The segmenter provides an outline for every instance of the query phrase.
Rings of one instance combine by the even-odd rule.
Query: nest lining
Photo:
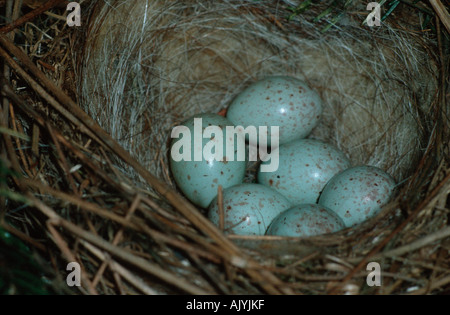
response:
[[[432,106],[436,107],[437,57],[420,48],[435,45],[434,39],[420,38],[398,29],[358,32],[361,28],[351,21],[323,36],[312,22],[300,19],[290,22],[281,19],[282,3],[266,2],[256,6],[250,3],[226,1],[206,6],[199,2],[151,3],[155,16],[146,18],[154,24],[123,23],[116,28],[111,13],[123,6],[128,10],[131,2],[121,0],[117,8],[92,12],[101,24],[90,23],[88,33],[99,36],[90,36],[83,50],[81,103],[87,111],[146,167],[168,183],[172,182],[165,163],[166,138],[161,130],[168,130],[188,115],[203,110],[219,111],[225,107],[237,92],[253,81],[269,74],[287,73],[303,78],[320,92],[327,106],[322,126],[314,131],[314,136],[332,140],[356,161],[381,166],[401,180],[406,180],[398,196],[379,217],[351,231],[302,240],[283,239],[233,239],[241,247],[238,252],[217,241],[211,242],[209,231],[200,229],[194,217],[178,216],[162,196],[150,191],[136,171],[126,163],[114,159],[114,149],[98,147],[94,138],[86,144],[86,137],[72,136],[72,141],[80,145],[75,149],[59,138],[48,137],[64,148],[49,150],[49,155],[66,156],[66,163],[73,165],[81,164],[84,172],[53,181],[62,169],[48,167],[47,179],[56,189],[29,182],[30,190],[45,195],[43,202],[34,201],[33,206],[54,219],[63,217],[56,231],[42,221],[42,229],[48,231],[62,254],[83,263],[90,285],[100,265],[109,260],[105,252],[115,257],[113,262],[132,270],[132,277],[125,277],[126,272],[121,272],[122,282],[113,275],[120,270],[109,265],[110,272],[101,277],[102,288],[87,285],[87,292],[113,293],[119,291],[154,293],[170,292],[214,293],[360,293],[425,292],[441,289],[447,281],[445,242],[434,243],[445,238],[448,207],[445,201],[448,164],[435,155],[439,146],[433,138]],[[356,269],[365,257],[385,242],[390,246],[371,258],[382,262],[391,278],[382,289],[364,287],[364,275]],[[74,193],[71,181],[75,181],[83,195],[63,193],[67,188]],[[115,245],[113,236],[123,229],[124,238]],[[51,134],[58,133],[42,123],[40,128]],[[220,30],[230,35],[221,44]],[[100,236],[112,245],[105,244],[91,235]],[[442,162],[438,167],[431,162],[435,157]],[[431,262],[437,262],[438,269],[430,268]],[[392,271],[399,265],[403,268],[396,274]],[[320,58],[320,63],[311,63],[312,58]],[[268,16],[284,22],[281,26]],[[195,25],[193,15],[202,22]],[[115,46],[107,41],[115,37]],[[242,48],[249,53],[241,56]]]
[[[244,1],[225,1],[207,5],[195,1],[166,3],[154,1],[137,4],[120,1],[114,7],[106,6],[92,20],[83,52],[83,65],[81,69],[82,105],[123,146],[134,154],[140,162],[160,178],[167,174],[167,143],[171,128],[188,117],[201,112],[220,112],[248,84],[269,75],[289,75],[303,79],[320,93],[325,103],[324,116],[321,124],[311,136],[334,143],[348,155],[355,165],[366,164],[380,167],[400,181],[410,175],[423,151],[430,120],[423,113],[432,102],[437,85],[436,65],[426,52],[420,49],[420,43],[407,32],[390,29],[382,31],[363,29],[354,21],[324,36],[315,25],[305,20],[292,27],[308,34],[306,38],[268,24],[266,20],[254,12],[254,5]],[[122,11],[130,11],[134,23],[115,23]],[[271,11],[273,3],[267,2],[257,7]]]

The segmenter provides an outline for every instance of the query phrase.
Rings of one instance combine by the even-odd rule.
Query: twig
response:
[[[223,190],[221,185],[219,185],[218,190],[218,197],[217,197],[219,216],[219,229],[222,231],[224,231],[225,227],[225,217],[223,201]]]
[[[440,103],[442,107],[438,113],[436,119],[442,118],[448,114],[447,99],[445,95],[447,90],[448,72],[446,76],[446,71],[448,71],[446,63],[448,59],[444,57],[444,51],[442,35],[440,23],[438,18],[436,16],[436,27],[437,31],[438,47],[440,63],[440,86]],[[439,156],[443,153],[445,157],[445,153],[443,151],[443,143],[448,143],[445,141],[440,141],[437,149]],[[442,139],[442,135],[444,132],[448,132],[448,128],[449,128],[448,124],[444,124],[443,130],[439,135]],[[447,28],[447,29],[450,35],[450,30]],[[449,24],[450,22],[450,16],[449,18]]]
[[[149,295],[157,295],[158,293],[147,285],[147,284],[121,265],[115,261],[111,259],[105,254],[100,250],[91,244],[81,239],[81,244],[85,247],[97,257],[105,262],[107,261],[108,264],[111,269],[119,274],[133,285],[143,293]]]
[[[30,157],[30,155],[25,156],[22,149],[20,139],[19,137],[15,137],[16,141],[17,149],[22,160],[23,166],[27,174],[32,178],[33,178],[37,175],[39,171],[34,168],[35,161],[33,158],[33,151]],[[11,118],[10,120],[13,127],[15,131],[19,132],[21,134],[25,135],[25,132],[21,123],[20,120],[16,119],[13,103],[10,103],[10,114]],[[27,136],[27,139],[23,139],[27,141],[32,141],[34,144],[35,136],[34,129],[37,124],[33,124],[33,137],[31,138]],[[39,155],[36,155],[35,158],[39,160]]]
[[[110,178],[102,169],[97,166],[73,145],[63,136],[56,130],[53,130],[54,133],[59,142],[66,146],[70,150],[86,165],[96,172],[105,182],[110,184],[113,187],[118,190],[123,190],[123,187],[118,183]],[[8,85],[4,85],[2,89],[2,95],[4,95],[11,99],[14,103],[18,104],[20,109],[21,109],[33,118],[37,122],[43,127],[47,127],[47,121],[40,116],[34,109],[25,102],[21,96],[15,94]]]
[[[141,198],[139,194],[137,194],[131,206],[128,210],[125,216],[125,220],[129,221],[141,201]],[[105,269],[108,263],[104,262],[103,263],[100,267],[93,281],[93,285],[96,286]],[[122,227],[121,227],[114,237],[113,241],[112,242],[113,245],[118,245],[118,243],[122,240],[124,228]]]
[[[438,250],[437,257],[434,263],[438,266],[439,265],[441,264],[444,258],[448,252],[448,250],[443,248],[444,247],[440,247]],[[428,285],[427,290],[428,288],[427,294],[432,291],[431,286],[437,281],[435,281],[437,277],[437,269],[433,269],[431,274],[429,278]]]
[[[425,5],[420,2],[416,1],[410,2],[411,1],[402,0],[398,0],[401,2],[418,10],[422,12],[431,16],[434,16],[433,11],[429,10],[429,8]]]
[[[78,191],[74,180],[70,172],[70,168],[66,159],[62,151],[59,143],[50,124],[47,121],[46,126],[48,131],[54,144],[56,151],[58,155],[58,161],[60,161],[61,166],[66,176],[72,191],[76,194],[78,194]]]
[[[21,182],[26,185],[40,189],[41,191],[49,194],[56,198],[62,199],[75,205],[87,211],[91,212],[104,218],[118,223],[123,226],[137,230],[139,230],[139,226],[110,211],[103,209],[96,204],[90,203],[75,196],[58,191],[50,187],[46,186],[39,182],[30,179],[22,178]]]
[[[213,254],[219,254],[213,251],[208,251],[208,248],[205,250],[198,248],[187,242],[174,238],[162,233],[152,230],[148,228],[142,228],[143,232],[150,236],[156,241],[162,242],[184,251],[188,251],[193,253],[198,256],[209,260],[210,261],[215,263],[219,263],[221,261]]]
[[[19,230],[13,227],[6,223],[0,223],[0,226],[5,230],[13,235],[14,235],[23,241],[29,244],[39,250],[43,252],[45,252],[47,249],[44,245],[38,242],[26,234]]]
[[[434,233],[428,235],[415,241],[397,248],[374,255],[372,257],[373,260],[377,260],[383,258],[396,258],[417,250],[430,244],[445,238],[450,237],[450,227],[446,227]],[[353,258],[347,259],[348,262],[353,263],[359,262],[364,258],[360,257]]]
[[[113,164],[108,157],[105,151],[102,147],[99,147],[99,149],[102,155],[102,157],[106,162],[106,163],[112,171],[116,176],[119,179],[123,182],[125,181],[123,174],[116,169]]]
[[[205,275],[208,280],[209,278],[209,284],[218,289],[221,295],[222,294],[229,295],[230,293],[229,289],[227,288],[226,284],[222,283],[220,275],[218,276],[211,271],[209,269],[208,265],[203,265],[201,260],[199,259],[195,253],[189,252],[188,254],[192,262],[196,265],[198,270]]]
[[[64,255],[65,255],[68,262],[79,262],[76,258],[72,253],[69,248],[67,244],[56,229],[55,230],[54,226],[51,224],[52,220],[48,221],[47,227],[50,233],[53,237],[54,241]],[[81,275],[80,275],[83,281],[81,282],[85,283],[90,294],[98,295],[98,293],[90,281],[87,277],[85,272],[82,272]],[[39,204],[36,204],[37,207],[39,207]]]
[[[444,287],[450,284],[450,276],[444,276],[444,277],[438,280],[433,282],[428,286],[426,288],[422,288],[411,292],[410,294],[413,295],[422,295],[426,293],[427,292],[438,289],[442,287]]]
[[[449,271],[449,270],[445,265],[441,267],[442,266],[437,266],[434,262],[430,262],[428,263],[421,260],[413,260],[406,257],[405,258],[398,256],[393,256],[392,258],[393,260],[401,262],[403,267],[404,266],[409,265],[413,266],[417,266],[421,268],[428,269],[432,271],[440,272],[440,273],[444,272],[445,273]]]
[[[203,295],[209,293],[195,286],[186,280],[174,275],[163,269],[157,265],[137,256],[132,254],[125,250],[113,245],[107,241],[90,233],[85,231],[76,225],[68,221],[60,219],[58,224],[63,228],[100,248],[130,264],[174,286],[190,294],[198,294]]]
[[[64,0],[50,0],[46,2],[46,3],[27,14],[23,16],[2,28],[0,29],[0,33],[4,34],[8,33],[27,22],[33,19],[48,10],[66,1]]]
[[[11,140],[10,136],[6,134],[3,134],[4,143],[8,157],[12,167],[17,174],[21,174],[21,169],[20,164],[17,158],[14,147]],[[19,189],[23,190],[23,187],[18,179],[14,176],[13,179],[16,184],[19,188]],[[4,125],[4,121],[0,118],[0,127],[2,127],[6,128],[6,125]],[[3,111],[1,107],[0,110],[0,117],[5,117],[4,115],[6,115]],[[1,157],[4,158],[4,156]]]
[[[54,226],[59,226],[65,229],[71,233],[117,257],[164,281],[189,293],[194,294],[206,294],[208,293],[181,278],[173,275],[156,265],[144,259],[134,255],[125,250],[113,245],[107,241],[82,229],[76,225],[63,219],[52,209],[41,202],[30,193],[27,193],[27,196],[36,208],[49,218],[48,225],[49,230],[58,233],[54,228]],[[65,248],[64,250],[65,242],[61,239],[64,242],[58,244],[63,252],[67,252]],[[69,250],[66,256],[70,259],[76,260]],[[60,234],[55,234],[57,238]]]
[[[9,100],[2,96],[1,101],[2,114],[0,117],[0,126],[7,129],[8,125],[9,113]],[[6,2],[5,13],[4,11],[6,21],[10,22],[13,17],[13,0],[8,0]],[[0,71],[2,71],[0,80],[5,82],[5,83],[9,82],[10,76],[10,69],[8,65],[2,62],[1,65],[2,67]],[[7,199],[2,193],[0,196],[0,220],[2,223],[4,219]],[[4,143],[0,141],[0,157],[3,161],[7,161],[8,152],[7,143],[5,138]],[[0,185],[0,189],[5,190],[8,188],[5,182],[1,182]],[[10,34],[12,38],[15,34]]]
[[[450,227],[446,227],[434,233],[428,235],[424,237],[406,245],[387,251],[373,257],[375,259],[383,257],[390,257],[401,256],[407,253],[415,251],[432,243],[450,236]]]
[[[31,151],[35,158],[39,158],[39,144],[40,130],[37,124],[33,124],[31,144]]]
[[[158,212],[160,215],[173,222],[177,222],[184,225],[189,225],[190,222],[183,217],[176,216],[164,209],[156,202],[153,199],[142,196],[142,199],[143,203],[147,205],[152,209]],[[139,208],[144,212],[145,215],[149,209],[147,208]]]
[[[25,156],[21,147],[21,140],[20,142],[21,137],[16,136],[15,139],[16,145],[19,155],[20,159],[22,160],[22,164],[24,169],[27,174],[31,177],[33,176],[29,167],[28,162]],[[12,127],[15,132],[20,132],[17,128],[16,120],[14,110],[12,104],[10,104],[10,108],[9,111],[11,118],[11,123]],[[31,139],[27,139],[21,138],[28,141]],[[20,133],[23,134],[23,133],[24,132]]]
[[[62,219],[58,216],[54,210],[49,207],[41,202],[29,193],[27,193],[27,198],[32,202],[33,206],[37,208],[49,218],[47,222],[47,227],[53,237],[54,241],[58,246],[64,254],[69,262],[76,262],[78,261],[72,253],[66,243],[54,227],[54,225],[58,225]],[[86,283],[88,290],[91,294],[97,294],[96,290],[91,284],[91,283],[84,272],[81,275],[83,283]]]
[[[430,3],[443,24],[449,33],[450,33],[450,15],[440,0],[430,0]]]
[[[51,105],[63,116],[76,126],[80,127],[80,131],[86,134],[95,140],[99,141],[95,134],[89,131],[79,120],[56,101],[56,99],[44,90],[42,86],[22,69],[18,64],[4,49],[0,48],[0,55],[30,86],[34,90]],[[27,56],[10,42],[8,38],[1,34],[0,35],[0,44],[2,40],[5,45],[11,49],[13,55],[16,53],[26,60],[29,60]],[[3,95],[13,99],[15,102],[18,98],[13,96],[14,93],[7,83],[4,82],[2,88]],[[38,80],[51,82],[42,72]],[[36,69],[36,71],[41,71],[29,61]],[[24,104],[21,101],[18,105]],[[55,88],[57,90],[56,85]]]
[[[115,281],[117,287],[121,295],[126,295],[122,282],[120,275],[114,270],[112,268],[113,276],[113,277]],[[108,263],[109,265],[109,262]]]

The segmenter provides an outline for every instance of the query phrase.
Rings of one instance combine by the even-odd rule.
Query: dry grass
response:
[[[448,225],[450,184],[448,82],[448,33],[435,22],[436,32],[401,31],[392,36],[424,38],[426,45],[420,58],[428,57],[442,72],[435,73],[437,84],[429,103],[414,108],[415,117],[423,118],[417,126],[422,139],[413,139],[412,144],[421,146],[412,167],[406,167],[398,176],[403,179],[396,197],[379,216],[351,230],[307,239],[295,239],[272,237],[226,237],[172,187],[162,150],[152,151],[159,166],[150,172],[147,164],[142,163],[112,137],[78,106],[76,100],[79,90],[73,79],[77,68],[71,53],[80,31],[67,29],[63,22],[47,15],[41,22],[41,32],[25,35],[25,53],[4,35],[0,35],[0,54],[11,69],[12,75],[8,80],[2,79],[1,90],[5,101],[1,110],[3,145],[2,162],[22,176],[9,176],[8,189],[17,195],[2,196],[0,224],[19,236],[49,261],[57,274],[64,276],[67,262],[76,261],[82,265],[83,285],[78,292],[94,294],[163,294],[167,293],[220,294],[264,293],[271,294],[435,294],[448,292],[450,280],[450,230]],[[263,10],[253,7],[251,13],[278,31],[291,28],[303,36],[295,21],[281,20],[275,13],[273,5]],[[383,274],[383,285],[379,288],[366,286],[366,265],[371,261],[380,262]],[[164,104],[178,101],[176,94],[166,93],[154,101],[164,99]],[[229,87],[221,93],[225,104],[231,96],[233,88]],[[324,91],[324,96],[343,92]],[[323,132],[334,130],[335,126],[329,125]],[[243,75],[243,82],[251,80],[251,76]],[[42,46],[48,47],[43,54],[38,52]],[[26,24],[21,26],[21,33],[28,29]],[[393,148],[383,148],[384,155]],[[53,14],[62,15],[56,8]],[[407,45],[410,51],[418,49]],[[413,69],[417,63],[410,60]]]

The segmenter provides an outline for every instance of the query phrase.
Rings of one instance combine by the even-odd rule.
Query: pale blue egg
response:
[[[243,135],[238,135],[226,127],[234,128],[231,122],[224,117],[214,114],[200,114],[189,119],[172,130],[172,139],[170,155],[170,166],[173,177],[178,187],[191,202],[206,209],[211,201],[217,194],[219,185],[225,188],[230,187],[243,182],[247,165],[246,158],[245,140]],[[233,142],[226,142],[233,139]]]
[[[280,146],[278,151],[278,169],[272,172],[263,172],[262,167],[273,162],[271,161],[263,162],[258,173],[258,182],[267,186],[273,188],[283,195],[293,204],[310,204],[317,203],[320,194],[327,183],[333,176],[350,167],[350,162],[345,154],[330,144],[318,140],[308,139],[301,139]],[[272,158],[276,158],[277,155],[272,153]]]
[[[331,210],[323,206],[315,204],[305,204],[295,206],[279,214],[272,222],[269,227],[266,234],[270,235],[296,237],[305,237],[333,233],[341,230],[345,228],[345,225],[341,218]]]
[[[224,232],[228,234],[247,235],[256,235],[260,236],[265,234],[267,228],[273,219],[279,214],[290,207],[291,205],[287,199],[272,189],[263,185],[250,183],[245,183],[225,189],[223,193],[224,227]],[[215,225],[219,226],[220,217],[217,197],[211,203],[209,208],[208,217]]]
[[[391,199],[396,185],[394,179],[384,171],[376,167],[370,166],[357,166],[346,170],[338,174],[331,179],[324,189],[318,203],[331,209],[341,217],[347,227],[356,225],[378,214],[383,206]]]
[[[304,82],[295,78],[286,76],[272,76],[256,82],[252,84],[237,96],[232,102],[227,111],[227,118],[237,126],[239,125],[245,128],[252,126],[257,128],[266,126],[269,134],[261,132],[263,136],[267,137],[267,144],[271,144],[271,135],[279,136],[279,144],[286,143],[296,139],[304,138],[309,135],[313,128],[317,125],[322,114],[322,102],[318,94],[313,90]],[[247,136],[247,140],[254,144],[259,143],[259,139],[253,140]],[[279,127],[279,134],[276,134],[272,126]]]

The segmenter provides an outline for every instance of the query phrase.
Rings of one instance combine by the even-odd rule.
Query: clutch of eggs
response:
[[[278,153],[270,155],[279,159],[277,170],[270,172],[258,171],[256,183],[249,184],[243,183],[247,165],[246,161],[239,160],[235,155],[234,161],[218,161],[210,157],[199,161],[194,160],[195,150],[201,151],[214,140],[215,135],[210,138],[204,138],[200,144],[190,139],[192,152],[188,152],[192,159],[185,161],[171,155],[170,166],[177,185],[189,200],[200,207],[208,208],[208,218],[219,227],[222,218],[225,233],[243,235],[271,235],[305,237],[336,232],[345,228],[354,226],[377,214],[390,199],[396,185],[391,176],[378,168],[370,166],[351,167],[351,163],[343,152],[331,145],[319,140],[305,139],[318,123],[322,112],[322,103],[317,93],[309,88],[304,82],[291,77],[279,76],[267,78],[252,84],[235,98],[227,110],[226,118],[216,114],[199,114],[181,124],[191,132],[195,132],[194,118],[203,118],[203,127],[218,126],[224,131],[226,126],[258,127],[263,126],[279,126],[279,146],[271,148]],[[174,139],[170,149],[179,155],[187,155],[183,148]],[[220,184],[223,188],[223,214],[219,210],[217,192]],[[260,134],[255,143],[248,139],[249,145],[258,145],[261,139]],[[268,128],[267,145],[271,145],[270,138],[271,134]],[[261,166],[271,162],[263,160]],[[224,138],[232,136],[225,133]]]
[[[179,126],[188,130],[192,138],[187,140],[192,150],[188,153],[184,152],[189,146],[179,145],[182,141],[173,139],[171,144],[170,167],[177,186],[190,201],[203,208],[207,208],[212,200],[217,194],[219,184],[224,188],[242,183],[244,178],[247,164],[239,159],[235,155],[233,161],[218,161],[212,157],[199,160],[195,158],[196,152],[201,154],[205,148],[216,135],[208,139],[204,137],[200,144],[194,142],[195,124],[195,119],[202,118],[203,127],[214,126],[219,126],[224,130],[226,126],[241,126],[245,128],[253,126],[258,129],[262,126],[274,126],[279,127],[279,144],[307,136],[317,124],[322,112],[322,103],[317,93],[311,89],[302,81],[295,78],[284,76],[274,76],[255,82],[237,96],[228,109],[226,118],[216,114],[198,114],[184,122]],[[182,132],[178,132],[174,137],[180,137]],[[187,159],[176,158],[188,155]],[[226,144],[224,140],[224,153],[226,149]],[[230,137],[226,133],[224,138]],[[262,137],[258,136],[257,141]],[[270,135],[268,139],[270,145]],[[239,150],[235,150],[237,155]]]

